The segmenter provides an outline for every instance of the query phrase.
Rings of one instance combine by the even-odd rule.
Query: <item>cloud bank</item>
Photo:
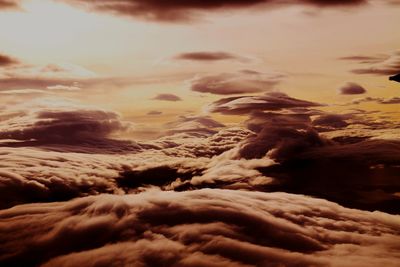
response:
[[[103,195],[73,200],[68,202],[24,205],[0,212],[1,250],[1,262],[6,265],[77,266],[125,266],[131,264],[138,266],[170,265],[179,266],[272,266],[281,264],[291,266],[396,266],[399,258],[399,236],[400,222],[398,216],[347,209],[334,203],[299,195],[207,189],[188,192],[168,192],[152,191],[127,196]]]

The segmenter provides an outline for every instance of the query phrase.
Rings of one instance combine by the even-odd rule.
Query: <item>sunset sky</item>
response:
[[[400,254],[400,83],[388,78],[400,73],[400,0],[29,0],[0,0],[0,266],[11,266],[326,266],[341,267],[398,266]]]
[[[172,6],[164,13],[171,13],[171,17],[163,18],[162,13],[156,6],[158,1],[150,1],[147,7],[135,12],[135,1],[126,1],[125,5],[132,5],[131,11],[119,12],[117,3],[110,1],[99,2],[79,1],[25,0],[3,11],[0,17],[0,50],[2,55],[14,59],[13,64],[2,64],[0,71],[1,105],[11,102],[23,102],[35,98],[67,98],[73,101],[119,112],[125,119],[141,125],[136,127],[152,129],[181,115],[204,113],[204,106],[220,98],[223,92],[194,90],[194,85],[202,81],[202,77],[218,78],[219,88],[228,86],[226,82],[239,84],[240,89],[237,93],[262,93],[266,91],[281,91],[295,97],[326,103],[331,110],[345,109],[335,105],[352,101],[358,95],[340,95],[337,90],[349,82],[357,83],[366,89],[368,96],[387,98],[398,96],[398,85],[388,80],[388,73],[353,73],[358,69],[370,69],[377,65],[383,68],[400,67],[400,56],[398,50],[400,36],[393,25],[400,25],[400,5],[394,1],[345,1],[347,5],[340,5],[340,1],[320,1],[254,1],[232,4],[228,1],[209,1],[217,6]],[[367,110],[398,111],[397,105],[379,105],[370,102],[360,105]],[[201,53],[222,54],[220,58],[208,59],[180,57],[186,53]],[[159,94],[172,94],[179,97],[180,101],[166,101],[153,99]],[[242,70],[258,71],[260,75],[243,75]],[[355,56],[367,57],[375,60],[350,59]],[[152,111],[163,112],[158,115],[146,115]],[[235,118],[222,118],[223,121],[235,121]],[[240,84],[246,81],[254,84]]]

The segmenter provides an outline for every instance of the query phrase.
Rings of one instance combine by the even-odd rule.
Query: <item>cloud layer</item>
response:
[[[330,202],[298,195],[208,189],[189,192],[168,192],[152,191],[126,196],[104,195],[79,199],[62,203],[24,205],[0,212],[1,249],[3,254],[0,259],[3,264],[11,265],[76,266],[125,266],[131,264],[138,266],[150,266],[167,264],[177,266],[261,266],[284,264],[288,266],[396,266],[399,255],[399,236],[400,222],[398,216],[347,209]]]
[[[149,20],[162,21],[187,21],[192,20],[197,17],[199,12],[231,10],[250,8],[266,8],[296,5],[305,5],[322,8],[344,6],[354,6],[366,4],[367,0],[352,0],[348,1],[340,0],[332,0],[328,1],[318,0],[285,1],[277,0],[253,0],[249,1],[243,0],[221,0],[215,1],[211,0],[201,1],[184,1],[174,0],[166,2],[161,0],[142,1],[134,0],[130,0],[114,1],[112,0],[88,2],[83,0],[63,0],[66,2],[92,10],[120,15],[124,15],[142,18]]]

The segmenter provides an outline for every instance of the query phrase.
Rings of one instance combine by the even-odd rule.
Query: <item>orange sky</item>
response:
[[[268,90],[284,92],[294,97],[328,104],[331,110],[345,110],[353,107],[336,105],[347,103],[359,97],[391,98],[399,95],[399,85],[388,80],[388,75],[362,74],[351,73],[353,69],[365,68],[383,62],[363,63],[337,58],[351,56],[363,56],[387,58],[399,48],[400,36],[394,25],[400,25],[400,5],[388,5],[382,1],[373,1],[368,5],[356,7],[329,8],[295,5],[276,8],[260,8],[256,10],[240,9],[208,12],[203,10],[197,21],[160,22],[144,20],[140,17],[119,15],[86,9],[60,1],[44,0],[23,0],[19,9],[1,11],[0,16],[0,53],[20,62],[10,67],[0,67],[0,79],[10,78],[55,79],[49,84],[25,83],[17,88],[4,84],[0,85],[1,94],[0,105],[34,98],[59,97],[120,112],[125,118],[144,127],[149,127],[169,121],[180,115],[204,113],[204,106],[220,98],[229,96],[191,91],[192,81],[203,77],[224,74],[238,75],[243,70],[250,70],[262,73],[257,78],[272,74],[281,75],[278,82]],[[188,52],[224,52],[238,57],[231,59],[204,61],[194,60],[178,60],[175,56]],[[354,82],[364,87],[368,92],[363,95],[340,95],[337,90],[348,82]],[[382,105],[371,101],[357,106],[366,109],[394,112],[398,110],[398,104]],[[152,99],[159,94],[174,94],[182,101],[167,101]],[[62,66],[63,71],[47,71],[49,66]],[[219,118],[227,122],[241,120],[224,116]],[[151,111],[160,111],[162,115],[152,116],[146,115]],[[94,79],[98,82],[81,82],[87,79]],[[253,75],[243,79],[254,79]]]

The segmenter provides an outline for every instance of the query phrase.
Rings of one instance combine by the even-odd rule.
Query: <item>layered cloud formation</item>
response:
[[[188,21],[198,17],[199,13],[208,11],[219,11],[252,8],[273,8],[285,6],[300,5],[304,5],[321,8],[348,6],[356,6],[366,4],[367,0],[353,0],[349,1],[337,0],[330,1],[316,0],[287,1],[275,0],[253,0],[249,1],[241,0],[222,0],[214,1],[210,0],[204,1],[179,1],[175,0],[166,2],[161,0],[142,1],[134,0],[111,1],[113,0],[89,2],[82,0],[62,0],[68,3],[97,11],[143,18],[148,20],[165,21]]]
[[[141,266],[167,265],[182,266],[266,266],[283,264],[287,266],[396,266],[399,255],[400,220],[397,208],[400,202],[399,164],[400,146],[398,126],[395,122],[375,120],[363,111],[341,114],[323,112],[324,104],[294,98],[279,92],[270,92],[263,95],[222,98],[208,106],[209,115],[182,116],[167,124],[161,137],[147,142],[138,142],[114,139],[115,134],[129,129],[130,125],[114,112],[70,103],[63,105],[44,101],[15,105],[1,110],[0,185],[1,192],[0,235],[1,264],[31,266],[117,266],[133,264]],[[243,124],[227,126],[210,117],[213,113],[248,116]]]
[[[398,216],[347,209],[330,202],[303,196],[280,193],[266,193],[208,189],[189,192],[169,192],[151,191],[134,195],[121,196],[107,195],[84,198],[62,203],[24,205],[0,212],[1,224],[2,263],[10,265],[73,266],[125,266],[133,264],[140,266],[170,265],[177,266],[272,266],[276,265],[295,266],[396,266],[398,262],[400,221]]]

